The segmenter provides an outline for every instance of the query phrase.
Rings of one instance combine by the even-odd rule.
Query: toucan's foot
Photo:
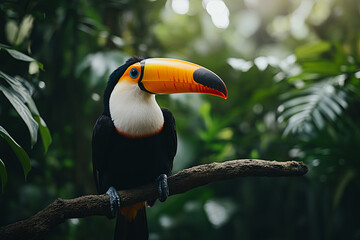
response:
[[[167,180],[167,175],[165,174],[161,174],[157,179],[158,184],[158,188],[159,198],[160,202],[164,202],[167,198],[169,196],[169,192]]]
[[[118,193],[115,188],[111,186],[106,193],[110,198],[110,208],[112,216],[115,217],[117,212],[118,212],[118,209],[120,209],[120,197]]]

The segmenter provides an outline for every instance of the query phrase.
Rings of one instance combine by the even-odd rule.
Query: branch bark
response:
[[[238,177],[246,177],[250,176],[265,177],[291,177],[304,175],[308,170],[304,163],[292,161],[282,162],[247,159],[241,159],[217,163],[205,164],[186,169],[168,177],[168,183],[170,195],[180,194],[192,189],[212,182],[231,179]],[[47,234],[55,227],[67,219],[76,218],[82,218],[95,215],[110,216],[109,197],[105,195],[89,195],[80,197],[73,199],[63,199],[59,198],[38,213],[31,217],[0,228],[0,239],[36,239],[43,238]],[[128,206],[139,202],[157,198],[157,185],[155,182],[135,189],[119,191],[122,207]]]

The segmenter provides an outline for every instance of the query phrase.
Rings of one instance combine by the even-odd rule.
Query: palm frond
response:
[[[345,89],[338,86],[338,82],[333,78],[327,78],[318,83],[312,84],[308,87],[297,91],[286,94],[282,96],[286,100],[279,108],[281,112],[279,117],[279,121],[285,121],[287,124],[284,131],[284,135],[288,135],[290,133],[304,133],[309,134],[316,130],[321,130],[329,123],[335,122],[341,115],[348,105],[346,98],[347,95]]]

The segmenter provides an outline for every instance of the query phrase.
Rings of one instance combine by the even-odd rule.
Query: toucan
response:
[[[131,206],[120,208],[120,198],[117,191],[133,188],[156,181],[158,185],[159,201],[164,202],[170,193],[167,184],[167,178],[171,173],[177,148],[177,137],[174,117],[169,110],[160,108],[155,99],[155,94],[164,94],[194,92],[215,95],[226,99],[228,94],[226,86],[219,76],[207,69],[195,64],[181,60],[161,58],[153,58],[145,59],[137,57],[131,57],[121,66],[111,73],[104,94],[104,112],[97,120],[93,129],[92,144],[92,155],[93,169],[96,186],[99,194],[108,194],[110,198],[110,209],[113,217],[117,216],[114,239],[124,239],[141,240],[148,239],[148,229],[145,209],[145,205],[152,206],[157,199],[150,199],[146,202],[141,202]]]

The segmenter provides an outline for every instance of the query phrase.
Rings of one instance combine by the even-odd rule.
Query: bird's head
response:
[[[104,114],[112,117],[116,127],[134,135],[138,135],[133,130],[125,129],[133,125],[132,129],[143,131],[139,125],[144,124],[144,129],[156,129],[163,121],[161,112],[155,100],[155,94],[165,94],[194,92],[215,95],[226,99],[228,94],[225,84],[216,74],[205,68],[189,62],[173,59],[157,58],[143,59],[135,57],[129,59],[126,63],[114,71],[110,76],[107,87],[104,94]],[[148,126],[150,125],[154,122],[154,127]],[[160,119],[155,119],[157,115]],[[152,115],[154,116],[151,122]]]
[[[135,57],[129,59],[126,63],[114,71],[111,75],[104,96],[105,112],[109,112],[109,105],[110,96],[116,86],[120,92],[128,92],[128,94],[136,94],[145,96],[149,95],[158,94],[187,93],[192,92],[208,94],[219,96],[226,99],[228,94],[224,83],[219,76],[207,69],[198,65],[188,62],[174,59],[158,58],[143,59]]]

